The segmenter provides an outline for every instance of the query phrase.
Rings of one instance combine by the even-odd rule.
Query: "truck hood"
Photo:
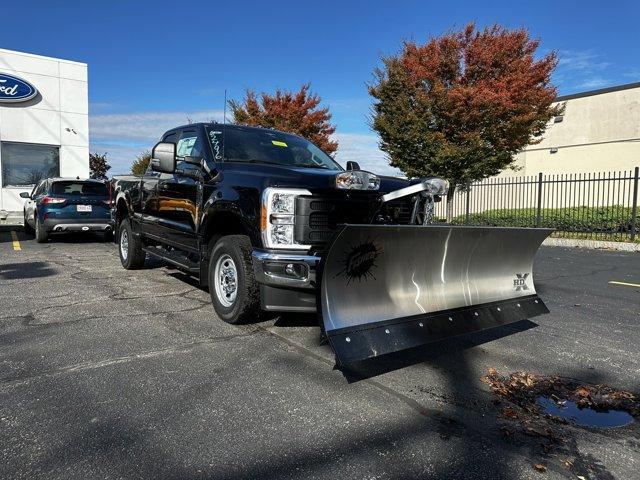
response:
[[[265,181],[264,187],[303,188],[315,192],[335,191],[335,176],[341,171],[310,168],[261,164],[235,163],[227,162],[225,166],[225,175],[231,174],[252,175],[262,177]],[[379,176],[381,181],[379,192],[386,193],[405,187],[411,184],[409,180],[395,177]]]

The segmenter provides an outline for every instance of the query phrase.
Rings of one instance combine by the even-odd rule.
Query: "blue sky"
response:
[[[497,22],[509,27],[525,27],[542,41],[540,53],[557,50],[561,61],[554,78],[561,95],[640,80],[640,1],[565,1],[509,2],[349,1],[296,2],[274,0],[270,2],[140,1],[90,1],[32,2],[22,11],[26,21],[3,21],[0,31],[0,48],[10,49],[86,62],[89,66],[90,131],[92,151],[107,152],[115,174],[127,171],[134,156],[151,147],[165,129],[192,120],[220,119],[225,87],[230,98],[241,98],[246,88],[269,92],[276,88],[294,89],[308,81],[332,111],[340,146],[338,160],[355,160],[379,173],[391,172],[366,119],[371,103],[365,88],[381,55],[397,52],[404,39],[419,41],[473,21],[482,26]]]

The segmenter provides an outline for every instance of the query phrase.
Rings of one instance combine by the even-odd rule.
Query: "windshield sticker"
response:
[[[272,140],[272,142],[271,143],[276,146],[285,147],[289,146],[284,142],[282,141]]]
[[[179,140],[177,147],[177,156],[182,157],[191,155],[192,151],[198,137],[188,137]]]
[[[219,161],[217,160],[222,160],[222,155],[220,141],[217,135],[221,135],[223,133],[220,131],[209,131],[209,134],[214,155],[214,160]]]

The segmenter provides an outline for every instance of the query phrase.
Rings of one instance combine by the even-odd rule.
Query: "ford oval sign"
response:
[[[33,99],[38,93],[36,88],[27,81],[11,75],[0,73],[0,103],[11,103],[24,102]]]

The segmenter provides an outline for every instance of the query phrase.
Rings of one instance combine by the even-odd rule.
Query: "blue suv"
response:
[[[41,243],[46,241],[51,233],[60,233],[74,231],[84,232],[97,231],[112,235],[113,223],[110,212],[111,204],[110,187],[103,182],[95,180],[88,180],[56,178],[42,180],[30,193],[24,192],[19,195],[23,198],[28,199],[24,206],[24,228],[26,233],[35,234],[37,242]]]

